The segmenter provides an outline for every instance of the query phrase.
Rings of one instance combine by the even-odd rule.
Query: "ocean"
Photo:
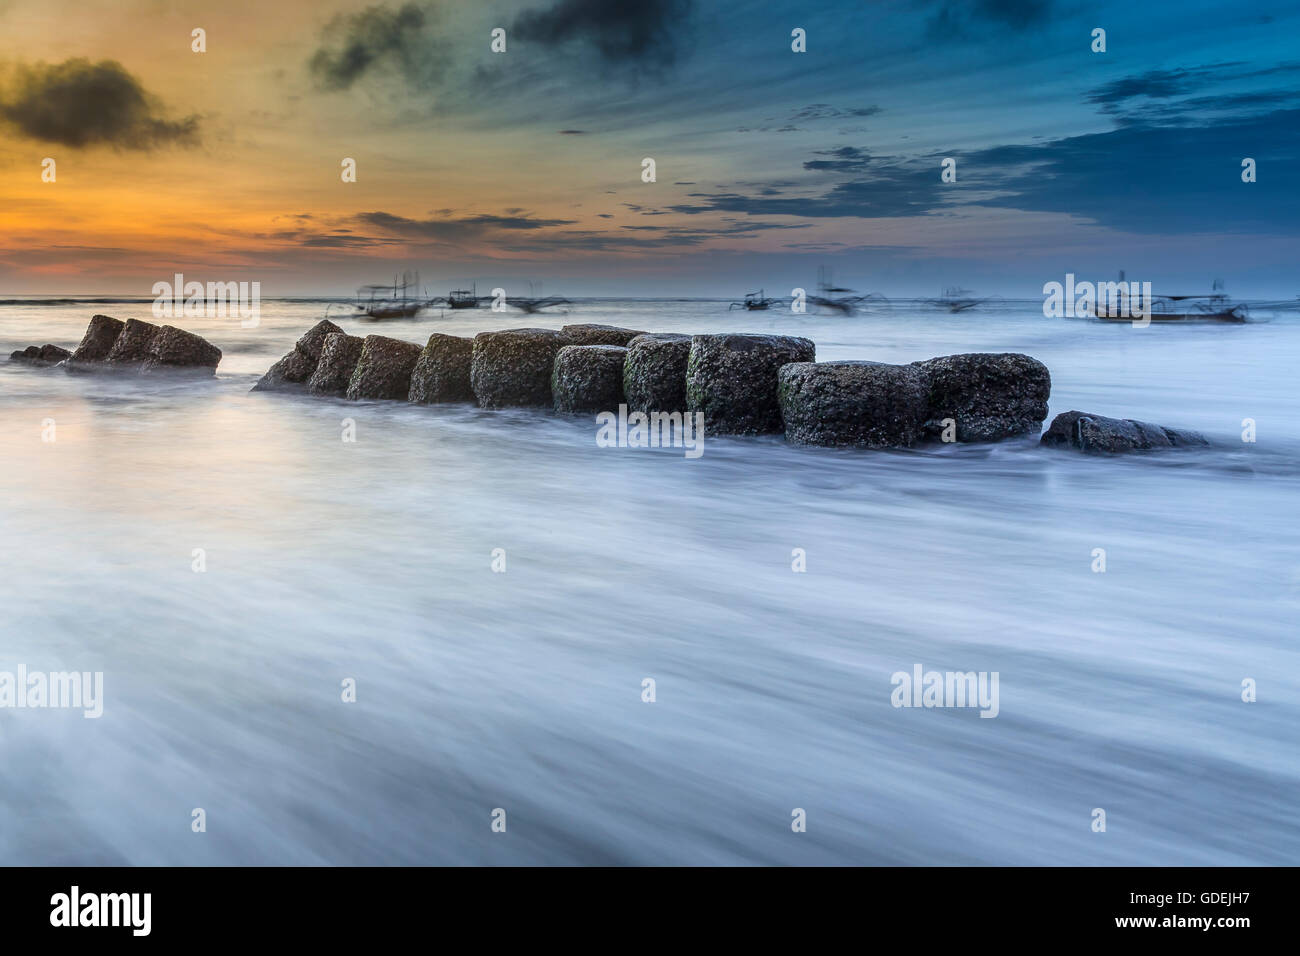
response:
[[[498,315],[485,308],[375,324],[332,315],[349,332],[424,341],[431,334],[594,321],[660,332],[784,332],[814,339],[819,358],[904,362],[964,351],[1025,351],[1052,370],[1051,415],[1074,409],[1202,430],[1212,448],[1106,459],[1040,447],[1035,439],[878,452],[793,447],[778,438],[708,437],[697,460],[676,449],[598,448],[595,418],[248,392],[253,383],[332,303],[264,300],[256,329],[227,318],[177,320],[224,350],[215,382],[72,375],[0,361],[0,519],[4,548],[0,671],[103,672],[103,716],[88,720],[77,710],[0,708],[0,864],[935,864],[1164,865],[1293,864],[1300,855],[1295,803],[1300,781],[1300,541],[1300,318],[1284,311],[1256,324],[1146,327],[1043,318],[1041,301],[997,302],[956,316],[905,300],[861,316],[728,311],[725,300],[577,300],[566,314]],[[69,300],[0,303],[0,349],[77,344],[91,313],[150,319],[150,302]],[[924,670],[997,673],[1001,700],[994,720],[971,708],[894,707],[892,674]]]

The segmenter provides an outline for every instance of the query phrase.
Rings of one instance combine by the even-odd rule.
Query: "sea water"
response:
[[[224,350],[215,382],[73,375],[0,361],[0,671],[103,673],[101,718],[73,709],[0,709],[0,864],[1289,864],[1299,858],[1300,596],[1300,325],[1290,313],[1253,325],[1146,327],[1043,318],[1041,302],[993,303],[957,316],[905,301],[862,316],[728,311],[726,301],[583,300],[565,314],[501,315],[482,309],[370,324],[325,301],[263,301],[255,329],[233,318],[180,321]],[[1052,370],[1051,414],[1073,409],[1203,430],[1212,449],[1103,459],[1038,446],[1035,439],[874,452],[792,447],[778,438],[705,437],[704,452],[597,446],[595,418],[248,392],[253,382],[329,309],[347,331],[422,341],[431,333],[589,322],[680,332],[753,331],[809,336],[821,358],[904,362],[964,351],[1025,351]],[[0,349],[76,344],[92,312],[150,319],[150,303],[13,300],[0,304]],[[917,669],[999,675],[996,718],[969,708],[894,707],[890,677]]]

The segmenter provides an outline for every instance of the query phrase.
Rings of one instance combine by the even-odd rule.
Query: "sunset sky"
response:
[[[547,294],[735,295],[763,284],[772,295],[814,284],[818,265],[831,266],[838,281],[891,295],[936,294],[947,284],[1028,297],[1069,270],[1086,278],[1128,277],[1201,292],[1219,275],[1238,296],[1299,295],[1300,9],[1295,3],[1077,2],[1065,0],[899,0],[809,3],[780,0],[489,0],[398,3],[117,0],[0,0],[0,294],[109,292],[142,295],[177,271],[199,280],[261,280],[263,295],[342,294],[413,268],[436,295],[459,283],[541,285]],[[942,158],[957,159],[957,183],[940,182]],[[807,31],[807,53],[791,52],[791,29]],[[1258,182],[1242,183],[1242,158],[1256,159]],[[655,158],[657,182],[641,182],[642,158]],[[341,161],[356,159],[357,183],[341,181]],[[491,52],[491,30],[506,30],[506,53]],[[1091,52],[1093,28],[1106,29],[1106,53]],[[206,30],[206,53],[191,52],[193,29]],[[45,157],[56,161],[56,182],[41,181]]]

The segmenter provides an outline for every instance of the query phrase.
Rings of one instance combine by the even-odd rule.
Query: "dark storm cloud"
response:
[[[676,59],[685,21],[694,10],[694,0],[642,0],[635,2],[620,0],[559,0],[548,7],[525,11],[515,19],[509,33],[526,43],[558,48],[573,43],[588,46],[608,63],[625,63],[629,61],[665,63]]]
[[[17,66],[12,83],[0,93],[0,116],[18,129],[25,136],[77,148],[104,144],[123,149],[149,150],[167,144],[192,145],[198,141],[199,123],[197,115],[174,121],[164,118],[155,100],[131,74],[115,61],[105,60],[96,63],[80,58],[52,65]]]
[[[414,87],[427,88],[436,85],[444,73],[447,51],[444,44],[432,36],[430,31],[435,15],[431,7],[411,2],[396,8],[373,6],[354,14],[339,14],[322,31],[322,43],[309,60],[309,69],[319,88],[330,91],[346,90],[367,75],[376,74],[399,77]]]

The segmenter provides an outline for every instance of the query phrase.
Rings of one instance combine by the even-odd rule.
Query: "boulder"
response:
[[[305,333],[288,353],[275,363],[253,387],[252,391],[289,389],[305,385],[315,370],[327,335],[332,334],[342,334],[342,329],[328,320],[322,320]]]
[[[1050,374],[1045,365],[1029,356],[1016,353],[965,353],[934,358],[913,364],[922,369],[929,378],[928,414],[924,429],[933,437],[940,437],[945,429],[944,419],[954,421],[953,433],[958,442],[983,442],[994,441],[1030,432],[1037,433],[1047,415],[1051,383]]]
[[[269,368],[259,381],[253,386],[252,391],[267,391],[302,388],[315,370],[317,364],[295,347]]]
[[[473,339],[433,332],[420,354],[411,375],[407,400],[414,403],[432,403],[474,401],[474,394],[470,385],[470,375],[473,346]]]
[[[1207,446],[1211,443],[1203,434],[1189,429],[1178,429],[1162,426],[1164,432],[1173,447]]]
[[[326,337],[331,334],[338,334],[343,333],[343,329],[327,319],[323,319],[301,336],[295,346],[296,350],[311,360],[313,364],[319,361]]]
[[[624,363],[628,349],[613,345],[566,345],[558,351],[554,363],[551,386],[555,411],[563,413],[575,413],[609,411],[617,412],[619,405],[624,402],[623,383]]]
[[[11,361],[15,361],[39,367],[51,366],[70,358],[72,353],[68,350],[51,344],[40,346],[30,346],[23,350],[13,352],[10,356]]]
[[[762,434],[783,432],[778,392],[778,371],[782,365],[798,362],[814,362],[816,345],[807,338],[761,334],[712,334],[693,336],[687,365],[686,388],[688,411],[704,413],[706,428],[716,434]]]
[[[895,365],[863,361],[801,362],[783,365],[778,372],[778,394],[786,439],[799,444],[869,448],[910,447],[923,437],[928,405],[928,375],[915,365]]]
[[[1090,453],[1122,453],[1180,446],[1208,445],[1208,441],[1199,433],[1184,429],[1168,429],[1161,426],[1134,420],[1111,418],[1072,410],[1057,415],[1041,438],[1041,444],[1049,446],[1071,447]]]
[[[636,337],[646,333],[613,326],[596,324],[576,324],[564,326],[561,331],[573,345],[612,345],[625,347]]]
[[[360,356],[364,340],[360,337],[339,333],[330,333],[324,337],[318,362],[307,383],[307,388],[310,393],[319,395],[344,396]]]
[[[222,355],[221,350],[196,334],[171,326],[161,326],[152,339],[147,357],[140,368],[143,373],[168,372],[182,372],[201,375],[214,375]]]
[[[551,376],[556,354],[562,346],[572,343],[561,332],[547,329],[525,328],[479,333],[474,337],[471,364],[471,386],[480,406],[488,408],[515,406],[552,406]]]
[[[422,352],[420,345],[379,335],[369,335],[364,338],[361,352],[348,385],[346,396],[349,400],[376,399],[406,400],[409,394],[412,372]]]
[[[130,366],[140,366],[150,357],[152,345],[161,327],[136,319],[127,319],[104,361],[110,364]]]
[[[76,368],[103,362],[109,354],[117,338],[124,329],[124,322],[104,315],[93,315],[81,341],[69,360],[68,368]]]
[[[657,333],[637,336],[629,344],[623,371],[624,392],[629,411],[640,411],[647,414],[653,411],[668,412],[685,412],[687,408],[686,397],[686,375],[692,336],[672,333]]]

